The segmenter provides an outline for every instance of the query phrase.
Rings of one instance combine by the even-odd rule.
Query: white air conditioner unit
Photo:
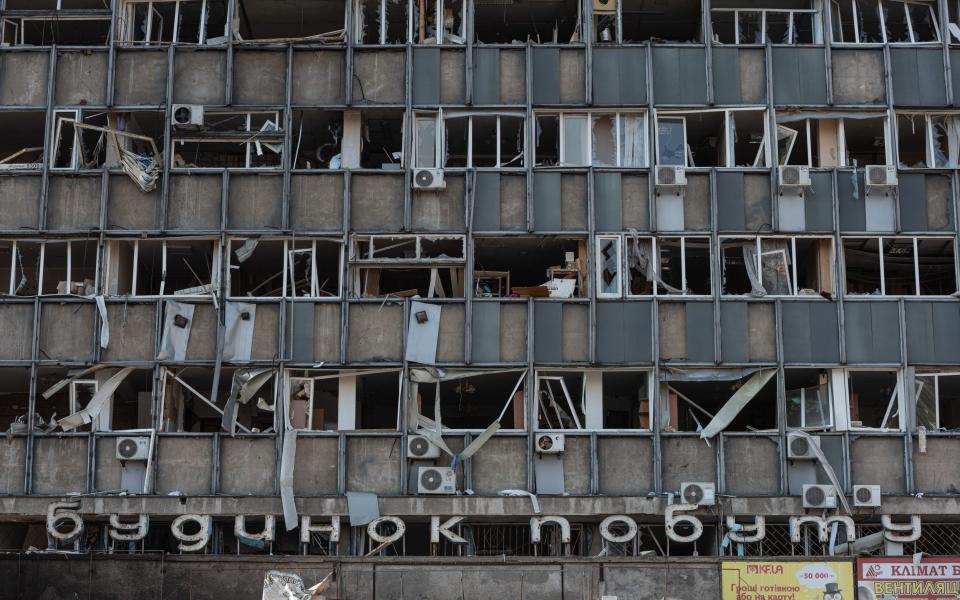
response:
[[[122,461],[147,461],[149,452],[149,438],[145,437],[119,437],[116,442],[116,458]]]
[[[564,434],[559,434],[541,433],[536,435],[535,440],[535,451],[540,454],[558,454],[564,452],[565,442],[565,438]]]
[[[617,0],[593,0],[593,14],[616,14]]]
[[[418,471],[417,482],[417,490],[419,494],[452,494],[456,493],[456,475],[454,470],[448,467],[420,467]]]
[[[410,435],[407,439],[407,458],[414,459],[435,459],[440,457],[440,449],[427,438],[421,435]]]
[[[897,169],[895,166],[877,165],[870,165],[865,167],[865,183],[867,187],[893,187],[898,185]]]
[[[853,485],[853,492],[854,506],[859,507],[880,507],[881,503],[881,487],[878,485]]]
[[[681,166],[669,165],[671,166],[657,166],[655,169],[655,185],[659,187],[682,187],[687,185],[685,173],[685,167]]]
[[[795,460],[799,459],[808,460],[816,459],[816,455],[811,446],[815,445],[819,447],[820,441],[818,436],[807,436],[796,433],[788,433],[787,442],[787,455],[788,459]]]
[[[807,187],[811,185],[809,167],[805,166],[788,165],[778,166],[778,180],[780,188],[792,188]]]
[[[804,508],[837,508],[837,497],[836,490],[833,485],[806,484],[802,486],[802,502]]]
[[[444,173],[442,169],[415,169],[413,176],[413,189],[433,190],[446,189],[446,184],[444,178]]]
[[[204,123],[204,107],[200,105],[174,104],[172,107],[172,123],[174,127],[185,129],[198,129],[202,127]]]
[[[715,484],[711,482],[686,482],[681,484],[680,489],[680,495],[684,503],[702,506],[712,506],[716,504]]]

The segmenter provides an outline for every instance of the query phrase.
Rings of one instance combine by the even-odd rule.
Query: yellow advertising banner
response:
[[[854,583],[852,563],[833,561],[811,562],[743,561],[723,561],[722,566],[722,600],[856,600],[857,596]]]

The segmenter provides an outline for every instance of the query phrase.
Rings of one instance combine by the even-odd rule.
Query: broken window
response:
[[[86,16],[79,14],[59,14],[49,15],[39,12],[34,16],[8,16],[3,18],[0,30],[0,46],[49,46],[55,44],[61,46],[82,46],[107,45],[111,21],[109,9],[96,14]],[[20,9],[14,9],[9,2],[6,6],[6,10],[36,10],[36,5],[32,2]],[[105,8],[100,3],[99,8]]]
[[[340,275],[342,268],[342,245],[338,240],[301,238],[289,239],[232,238],[227,242],[230,261],[227,287],[231,297],[268,297],[327,298],[340,296]]]
[[[953,239],[949,238],[923,238],[907,237],[891,238],[882,237],[878,238],[844,238],[844,266],[846,274],[846,294],[899,295],[949,295],[956,292]]]
[[[137,429],[148,429],[153,427],[153,373],[151,369],[133,369],[125,376],[119,368],[99,368],[78,373],[59,367],[44,368],[38,369],[36,407],[37,423],[42,419],[51,425],[54,416],[61,421],[70,415],[75,415],[81,411],[91,411],[91,421],[69,430],[74,431],[117,431]],[[100,391],[107,395],[102,404],[90,403]],[[107,383],[116,377],[121,379],[112,392],[108,391],[114,386]]]
[[[393,44],[404,44],[407,40],[407,29],[408,25],[407,12],[408,4],[407,0],[356,0],[354,9],[355,21],[355,31],[354,38],[358,44],[382,45]]]
[[[705,295],[711,294],[711,257],[709,239],[700,237],[652,238],[628,237],[626,247],[629,276],[629,295],[670,295],[674,294]],[[660,260],[653,260],[656,255]]]
[[[865,428],[891,430],[898,430],[902,421],[899,395],[899,372],[894,370],[845,370],[848,405],[848,422],[851,429]]]
[[[701,3],[696,0],[675,0],[652,3],[647,0],[621,0],[621,26],[617,29],[622,30],[622,39],[624,43],[649,41],[658,42],[692,43],[704,41],[701,26]],[[615,1],[608,0],[603,4],[609,4],[615,13]]]
[[[809,119],[787,113],[777,115],[778,126],[779,164],[801,165],[824,168],[841,166],[891,165],[892,155],[888,144],[887,119],[877,113],[849,114],[843,118]]]
[[[178,238],[167,240],[113,240],[106,242],[103,293],[109,296],[152,296],[161,295],[208,296],[218,289],[219,254],[216,242],[211,240],[185,239]]]
[[[11,296],[34,296],[40,293],[42,242],[24,240],[0,241],[0,291]]]
[[[523,237],[499,237],[495,238],[475,238],[474,243],[474,272],[475,278],[480,274],[485,277],[496,277],[501,290],[501,297],[548,297],[563,298],[584,297],[588,294],[587,239],[546,237],[539,238]],[[484,282],[478,279],[474,282],[479,286]]]
[[[745,8],[740,1],[711,3],[711,14],[713,25],[714,42],[722,44],[766,44],[768,41],[773,44],[804,44],[821,43],[820,34],[820,13],[816,8],[790,9],[769,7]],[[798,5],[810,5],[809,1]]]
[[[40,170],[42,166],[44,147],[44,111],[1,111],[0,116],[0,125],[5,135],[0,138],[0,171],[19,170]]]
[[[791,237],[787,238],[746,238],[721,240],[723,276],[722,281],[723,293],[729,295],[798,295],[833,294],[833,263],[832,240],[828,238]]]
[[[277,168],[281,167],[284,138],[282,115],[281,111],[237,112],[202,111],[201,115],[203,126],[191,125],[192,115],[188,114],[184,123],[176,115],[172,123],[174,132],[171,138],[171,148],[174,168]],[[179,110],[190,110],[186,106]]]
[[[787,427],[794,429],[828,429],[833,427],[833,412],[829,370],[807,368],[803,369],[784,369],[785,382],[786,412]]]
[[[647,166],[646,112],[636,112],[612,113],[595,112],[583,113],[538,113],[536,120],[537,127],[536,162],[537,166],[603,166],[642,167]]]
[[[25,434],[28,428],[31,367],[2,367],[0,371],[0,432],[11,434]],[[42,430],[46,429],[48,421],[53,415],[49,412],[44,413],[38,410],[34,413],[37,424],[36,428]]]
[[[41,283],[41,294],[47,294],[92,296],[95,292],[96,275],[98,270],[98,245],[96,240],[81,240],[79,241],[48,241],[43,244],[42,252]]]
[[[581,430],[586,428],[586,396],[585,373],[581,371],[538,371],[536,375],[536,389],[535,394],[538,418],[537,429],[572,429]]]
[[[447,370],[440,381],[431,376],[432,381],[417,381],[418,375],[412,375],[410,416],[410,422],[427,429],[435,429],[437,402],[440,408],[439,418],[443,429],[464,430],[485,430],[495,422],[500,422],[500,429],[525,430],[524,374],[522,370],[486,372]]]
[[[275,377],[272,369],[226,367],[220,370],[217,388],[211,397],[215,373],[214,369],[206,367],[162,368],[160,380],[162,386],[161,407],[161,429],[165,432],[211,433],[221,431],[224,423],[224,411],[232,412],[229,405],[236,406],[236,429],[243,433],[268,433],[274,431],[274,419]]]
[[[286,373],[284,387],[287,427],[299,430],[328,431],[367,429],[397,430],[401,373],[397,369],[360,371],[344,371],[289,369]]]
[[[433,168],[520,168],[524,166],[524,117],[519,113],[462,113],[441,111],[436,113],[417,112],[415,116],[414,141],[414,163],[416,167]],[[442,122],[444,127],[437,127]]]
[[[295,153],[294,160],[298,169],[346,169],[367,168],[400,170],[402,157],[402,110],[382,109],[365,109],[345,111],[305,110],[294,113],[294,127],[297,131],[293,146]]]
[[[771,370],[754,370],[745,372],[738,369],[691,369],[672,373],[661,372],[660,393],[660,408],[661,430],[666,431],[700,431],[708,426],[728,402],[733,402],[737,409],[734,417],[722,427],[722,431],[751,431],[777,429],[776,390],[776,379]]]
[[[420,0],[412,3],[413,22],[416,44],[464,44],[466,39],[465,10],[466,3],[462,0]]]
[[[960,116],[952,114],[942,114],[902,113],[897,115],[898,133],[898,164],[902,167],[956,168],[960,151]]]
[[[580,41],[581,5],[574,0],[559,0],[547,3],[532,3],[528,2],[508,4],[491,0],[480,0],[474,3],[474,26],[476,41],[482,44],[525,44],[529,41],[533,43],[556,44],[576,43]]]
[[[464,287],[465,237],[458,235],[396,235],[354,235],[351,242],[351,293],[355,297],[397,296],[401,297],[418,295],[431,298],[464,297]]]
[[[622,240],[620,236],[598,236],[595,241],[597,252],[596,259],[597,297],[620,297],[622,293],[622,260],[621,256]]]
[[[117,29],[117,42],[125,44],[147,45],[154,44],[216,44],[225,42],[228,31],[226,27],[227,4],[225,0],[123,0],[118,10]]]
[[[918,427],[925,427],[927,431],[950,431],[960,428],[960,373],[917,373],[914,382],[914,391],[916,403],[916,423]]]
[[[938,22],[939,14],[936,1],[927,0],[831,0],[833,26],[834,43],[934,43],[940,41],[940,34]]]
[[[236,40],[255,42],[301,40],[316,43],[342,43],[345,37],[346,3],[342,0],[289,0],[279,3],[274,0],[245,0],[237,6],[233,33]]]
[[[766,141],[767,124],[766,111],[753,109],[740,110],[713,110],[683,113],[660,112],[657,118],[657,163],[663,165],[675,165],[691,167],[765,167],[769,165],[769,151]]]

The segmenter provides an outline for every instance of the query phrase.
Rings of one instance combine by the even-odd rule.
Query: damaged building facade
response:
[[[0,550],[8,597],[125,597],[102,581],[181,599],[224,592],[255,598],[268,568],[299,573],[308,583],[328,579],[330,598],[720,598],[720,557],[841,556],[851,552],[960,554],[960,380],[957,222],[960,149],[960,3],[944,0],[0,0]]]

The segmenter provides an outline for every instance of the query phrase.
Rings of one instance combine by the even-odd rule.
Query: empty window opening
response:
[[[956,168],[960,151],[960,116],[952,114],[919,114],[909,113],[897,115],[898,131],[898,164],[902,167]]]
[[[727,239],[721,241],[723,276],[723,293],[729,295],[808,295],[823,294],[832,295],[834,290],[832,272],[832,241],[827,238],[756,238],[752,239]]]
[[[219,270],[219,255],[215,242],[210,240],[177,239],[173,240],[117,240],[107,242],[105,254],[104,293],[111,296],[188,295],[208,296],[217,288],[216,283]]]
[[[629,275],[629,295],[710,294],[711,287],[710,275],[710,248],[708,239],[696,237],[664,238],[652,238],[631,237],[627,239],[627,264]]]
[[[832,0],[831,6],[833,14],[834,43],[898,43],[903,44],[934,43],[940,41],[939,14],[937,2],[920,0]]]
[[[960,429],[960,373],[944,373],[940,374],[917,374],[914,381],[914,390],[916,402],[916,425],[924,427],[929,431],[950,431]]]
[[[787,427],[795,429],[828,429],[833,427],[833,413],[829,370],[813,369],[784,369],[785,383],[786,409]]]
[[[953,240],[948,238],[908,238],[844,238],[844,263],[846,274],[846,294],[897,295],[948,295],[956,292]]]
[[[778,122],[783,126],[778,126],[779,164],[802,165],[825,168],[841,166],[891,165],[892,156],[887,141],[887,118],[870,113],[864,113],[855,118],[851,116],[840,119],[797,119],[795,115],[784,114],[778,115]]]
[[[161,376],[162,392],[161,408],[163,432],[180,432],[209,433],[221,431],[224,408],[230,395],[236,369],[224,367],[220,372],[216,393],[210,398],[213,383],[214,369],[205,367],[189,367],[178,369],[164,369]],[[274,431],[275,376],[270,376],[246,403],[237,403],[237,431],[244,433],[266,433]]]
[[[48,294],[92,296],[95,292],[96,275],[98,268],[98,243],[94,240],[64,242],[46,241],[42,250],[42,273],[41,294]]]
[[[230,295],[236,297],[340,297],[340,275],[342,268],[342,244],[336,240],[300,238],[289,240],[246,238],[229,239],[230,263],[228,285]]]
[[[227,33],[226,24],[226,0],[124,0],[118,10],[117,31],[117,41],[126,44],[148,45],[153,44],[213,44],[225,42]]]
[[[640,112],[612,113],[593,112],[589,113],[539,113],[536,118],[537,129],[536,162],[537,166],[608,166],[635,167],[647,166],[646,113]]]
[[[657,138],[658,164],[694,167],[766,167],[769,162],[766,140],[767,122],[764,110],[728,110],[724,111],[704,111],[674,116],[664,112],[657,120]]]
[[[59,420],[87,408],[93,398],[109,380],[120,371],[116,368],[102,368],[81,377],[74,377],[70,371],[60,368],[40,368],[38,374],[36,404],[37,424],[41,417],[49,423],[55,415]],[[88,424],[81,425],[71,431],[116,431],[153,428],[153,372],[149,369],[135,369],[125,377],[111,396],[107,397],[101,409]],[[43,398],[43,393],[66,379],[70,380],[48,398]]]
[[[39,170],[42,165],[44,145],[44,111],[0,111],[0,126],[6,135],[0,137],[0,171],[17,170]]]
[[[435,422],[437,390],[439,384],[440,419],[444,429],[484,430],[499,418],[501,429],[525,429],[524,408],[524,393],[522,384],[517,389],[518,379],[522,377],[522,372],[504,372],[483,374],[467,377],[459,377],[456,371],[449,371],[450,379],[436,383],[415,383],[413,389],[416,411],[421,415]]]
[[[646,430],[650,429],[651,396],[649,383],[650,373],[645,371],[603,371],[602,376],[602,428],[607,429],[633,429]],[[589,394],[587,412],[591,411],[590,397]]]
[[[0,242],[0,291],[11,296],[34,296],[40,293],[41,258],[43,243],[22,240]]]
[[[650,372],[642,370],[590,370],[586,371],[538,371],[536,397],[539,429],[646,430],[650,428]]]
[[[355,17],[355,38],[359,44],[381,45],[406,43],[407,38],[408,17],[407,12],[408,2],[404,0],[357,0],[354,11]]]
[[[0,431],[12,434],[26,434],[28,426],[30,383],[30,367],[5,367],[0,369]],[[35,414],[35,429],[45,430],[52,416],[52,412],[42,412],[38,409]]]
[[[586,388],[584,384],[584,373],[580,371],[544,371],[537,373],[536,390],[536,401],[538,417],[538,429],[586,429]]]
[[[477,42],[484,44],[524,44],[528,42],[560,44],[575,43],[580,40],[580,25],[581,19],[580,4],[574,0],[559,0],[551,3],[525,2],[513,4],[506,4],[494,2],[476,2],[474,9],[474,28]]]
[[[687,380],[662,381],[660,393],[661,417],[667,431],[698,431],[707,425],[724,406],[756,373],[739,378],[740,371],[732,371],[728,374],[719,371],[714,373],[703,373],[703,380],[698,380],[699,375],[694,372]],[[725,429],[725,431],[768,430],[777,428],[776,393],[776,377],[769,380],[739,411],[736,416]]]
[[[463,297],[463,267],[465,252],[465,238],[461,236],[384,236],[353,236],[351,246],[352,294],[360,297],[420,295],[424,297]]]
[[[899,389],[899,376],[897,371],[865,370],[848,370],[846,379],[849,404],[849,423],[852,428],[898,429],[900,424]]]
[[[340,43],[344,40],[346,4],[343,0],[290,0],[279,3],[273,0],[245,0],[238,5],[234,34],[237,39],[248,41],[285,40],[294,40],[308,38],[311,42],[326,43]]]
[[[61,46],[94,46],[107,45],[111,20],[108,10],[104,16],[68,16],[60,15],[50,16],[44,15],[17,17],[6,17],[2,19],[2,34],[0,34],[0,45],[36,46],[49,46],[55,44]],[[31,2],[28,9],[36,9],[35,5]],[[5,9],[13,10],[9,3]]]
[[[423,0],[412,3],[413,23],[416,42],[420,44],[464,44],[466,39],[465,26],[465,2],[461,0]]]
[[[466,114],[451,112],[435,113],[417,113],[415,117],[414,162],[416,167],[433,168],[445,167],[452,168],[520,168],[524,166],[524,119],[519,113],[476,113]],[[442,122],[444,127],[437,127],[437,122]]]
[[[287,427],[300,430],[327,431],[367,429],[383,429],[393,431],[397,430],[401,373],[396,370],[358,371],[343,371],[291,369],[286,372],[285,389]]]
[[[645,0],[622,0],[621,15],[622,41],[627,42],[643,42],[647,41],[664,42],[698,42],[703,41],[701,25],[701,2],[692,0],[681,0],[652,3]]]
[[[475,272],[498,272],[507,274],[508,297],[531,296],[569,298],[586,296],[588,292],[588,281],[586,247],[586,240],[573,238],[479,238],[475,240],[474,263]]]
[[[842,123],[845,158],[844,166],[884,165],[889,164],[887,151],[886,134],[886,118],[868,118],[866,119],[843,119]]]
[[[28,10],[35,11],[58,11],[65,10],[76,11],[80,10],[85,11],[110,11],[110,0],[7,0],[5,9],[9,11],[24,11]]]
[[[776,8],[741,8],[742,1],[712,2],[711,8],[714,42],[722,44],[764,44],[768,42],[775,44],[803,44],[820,43],[820,15],[818,10],[810,8],[810,2],[781,3],[782,5],[792,4],[796,7],[791,9],[785,6]]]
[[[204,111],[202,115],[203,126],[180,123],[175,117],[173,124],[174,132],[171,138],[174,168],[275,168],[281,166],[284,141],[282,114],[278,111],[250,112],[216,112]]]

